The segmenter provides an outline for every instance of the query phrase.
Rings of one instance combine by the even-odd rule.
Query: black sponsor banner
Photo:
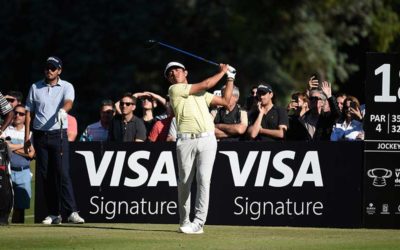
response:
[[[360,189],[362,184],[363,142],[321,142],[317,143],[297,142],[274,143],[252,142],[228,142],[219,144],[212,177],[208,224],[235,225],[265,225],[331,227],[362,227],[362,194]],[[177,180],[177,168],[174,143],[122,143],[118,144],[89,142],[71,144],[71,173],[77,201],[81,216],[88,222],[133,223],[178,223]],[[43,203],[36,205],[35,218],[38,222],[47,215]],[[43,195],[39,187],[37,197]],[[43,201],[43,197],[39,197],[38,201]]]
[[[366,114],[364,120],[364,127],[366,136],[365,141],[364,197],[363,211],[364,221],[365,227],[378,228],[400,228],[400,129],[400,58],[400,54],[367,53],[366,98]]]

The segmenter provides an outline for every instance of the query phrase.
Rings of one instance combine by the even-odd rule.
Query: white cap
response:
[[[181,68],[185,70],[185,66],[182,64],[178,62],[169,62],[166,67],[164,71],[164,75],[167,79],[168,76],[167,75],[168,70],[173,67],[177,67]]]

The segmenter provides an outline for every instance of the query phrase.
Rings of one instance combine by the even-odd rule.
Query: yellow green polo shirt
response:
[[[214,132],[214,125],[212,117],[209,112],[209,107],[213,97],[213,94],[209,93],[206,91],[190,95],[189,94],[192,84],[179,83],[171,85],[168,91],[171,102],[171,105],[176,117],[178,132],[181,133],[194,133],[196,134],[204,132]]]

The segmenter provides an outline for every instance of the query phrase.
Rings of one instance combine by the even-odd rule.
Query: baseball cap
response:
[[[181,68],[185,70],[185,66],[182,64],[178,62],[169,62],[166,67],[164,71],[164,75],[167,79],[167,74],[169,70],[169,69],[174,68]]]
[[[272,88],[269,84],[263,83],[259,85],[258,85],[257,89],[257,93],[262,93],[273,92]]]
[[[50,64],[58,68],[62,68],[62,63],[61,59],[57,58],[59,57],[52,56],[50,57],[48,57],[46,61],[47,64]]]

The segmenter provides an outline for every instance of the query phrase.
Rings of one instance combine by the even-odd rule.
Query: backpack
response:
[[[9,216],[11,212],[13,205],[13,193],[12,184],[8,167],[9,163],[8,147],[4,140],[0,139],[0,225],[5,225],[9,223]]]

